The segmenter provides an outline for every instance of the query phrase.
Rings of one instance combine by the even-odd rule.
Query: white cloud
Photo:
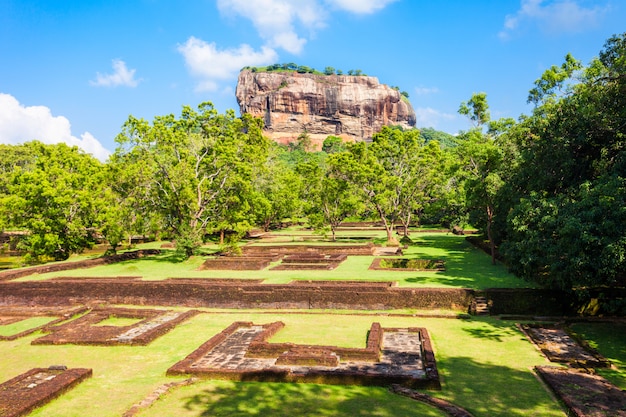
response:
[[[414,108],[416,115],[416,126],[421,127],[429,127],[438,128],[441,123],[449,121],[456,119],[457,116],[452,114],[444,113],[429,107]]]
[[[85,132],[78,138],[72,135],[70,121],[62,116],[53,116],[49,108],[44,106],[22,106],[12,95],[0,93],[0,143],[9,144],[16,144],[34,140],[38,140],[46,144],[65,143],[71,146],[77,146],[102,161],[107,159],[110,153],[91,133]]]
[[[275,51],[268,47],[262,47],[260,51],[256,51],[248,45],[244,44],[236,49],[218,50],[215,43],[208,43],[192,36],[182,45],[178,45],[178,50],[184,57],[187,66],[192,74],[199,79],[196,91],[216,91],[219,87],[218,81],[228,80],[235,77],[243,66],[259,66],[273,63],[278,59]]]
[[[398,0],[326,0],[327,3],[334,7],[354,13],[359,14],[370,14],[382,9],[388,5]]]
[[[421,87],[416,87],[415,90],[416,95],[424,95],[435,94],[439,92],[439,89],[436,87],[423,87],[419,86]]]
[[[326,13],[317,0],[301,0],[297,1],[287,0],[217,0],[219,11],[227,15],[239,15],[250,20],[260,35],[271,48],[280,48],[295,55],[301,52],[307,40],[297,33],[295,25],[299,24],[311,32],[325,26]]]
[[[90,85],[96,86],[115,87],[119,86],[136,87],[141,80],[138,80],[134,78],[136,70],[134,69],[129,70],[124,61],[117,59],[112,60],[112,65],[114,72],[111,74],[104,74],[96,73],[96,81],[90,81]]]
[[[522,0],[520,9],[515,14],[506,16],[503,29],[499,34],[500,39],[508,39],[512,34],[523,26],[535,24],[542,32],[554,34],[580,32],[598,26],[604,15],[606,15],[610,8],[608,5],[604,6],[596,5],[592,7],[585,7],[580,0],[557,0],[553,1],[539,0]]]
[[[276,63],[278,59],[277,50],[281,49],[292,54],[299,54],[304,49],[308,38],[314,36],[316,30],[324,28],[329,14],[328,9],[339,9],[358,14],[372,13],[397,0],[256,0],[217,0],[217,7],[222,15],[232,17],[243,17],[252,23],[265,45],[257,51],[245,43],[236,48],[219,49],[214,42],[209,43],[192,36],[183,44],[178,46],[178,50],[184,57],[186,64],[192,75],[198,78],[197,91],[216,91],[221,88],[220,82],[234,78],[243,66],[260,66]]]

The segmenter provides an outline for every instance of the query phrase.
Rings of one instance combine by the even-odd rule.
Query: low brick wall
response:
[[[178,362],[167,370],[166,376],[183,375],[188,374],[190,369],[193,364],[204,356],[208,352],[223,342],[240,327],[249,327],[254,324],[251,322],[235,322],[204,343],[190,354],[182,360]]]
[[[553,290],[531,289],[507,289],[493,288],[479,291],[476,291],[476,295],[486,297],[490,302],[490,311],[492,315],[508,314],[513,315],[556,316],[561,316],[570,314],[569,298],[564,292]]]
[[[39,274],[83,268],[87,268],[134,259],[137,259],[147,255],[153,255],[158,254],[162,251],[156,250],[138,250],[131,252],[127,252],[119,254],[92,259],[73,262],[66,262],[40,265],[26,268],[12,269],[0,271],[0,281],[15,279],[34,274]]]
[[[39,326],[35,326],[29,329],[7,336],[0,335],[0,340],[14,340],[31,334],[39,330],[51,329],[52,327],[65,321],[71,317],[85,312],[89,309],[86,307],[81,307],[64,310],[54,309],[38,309],[33,307],[26,309],[0,309],[0,325],[5,325],[21,321],[31,317],[44,316],[52,316],[57,318],[45,324]]]
[[[372,287],[378,287],[382,288],[397,287],[397,281],[366,281],[344,280],[331,281],[313,280],[296,280],[290,282],[289,285],[296,286],[324,287],[360,287],[366,285]]]
[[[339,363],[339,357],[332,351],[326,349],[314,347],[298,346],[280,355],[276,360],[276,365],[312,366],[336,367]]]
[[[247,257],[219,257],[207,259],[198,269],[201,270],[261,270],[266,268],[271,262],[273,258],[271,257]]]
[[[442,260],[424,260],[418,259],[417,261],[431,262],[434,266],[431,268],[425,268],[393,267],[381,266],[381,264],[401,261],[409,261],[412,259],[406,258],[375,258],[370,265],[368,269],[372,270],[395,271],[431,271],[435,272],[440,271],[445,271],[445,262]]]
[[[67,344],[94,345],[146,345],[158,337],[168,332],[180,323],[198,313],[194,310],[180,313],[164,310],[115,308],[96,309],[77,319],[61,325],[47,328],[51,333],[33,340],[30,344],[37,345],[46,344],[50,345]],[[101,326],[97,324],[110,317],[141,319],[142,321],[130,326]],[[173,315],[162,322],[154,321],[164,317],[169,314]],[[134,331],[132,336],[123,336]]]
[[[283,263],[324,263],[335,262],[339,263],[347,259],[347,254],[335,254],[331,255],[319,254],[301,254],[293,255],[286,255],[282,260]]]
[[[429,309],[449,309],[467,312],[473,296],[473,290],[463,289],[384,287],[379,283],[343,284],[339,280],[335,286],[313,283],[307,285],[302,283],[269,285],[239,280],[235,286],[218,282],[214,283],[209,279],[196,279],[153,281],[102,280],[81,280],[6,282],[0,282],[0,305],[80,305],[96,302],[118,304],[235,308],[363,309],[399,309],[406,308]]]
[[[319,354],[322,360],[327,360],[327,352],[333,352],[344,361],[376,362],[380,360],[380,350],[382,346],[382,330],[379,323],[373,323],[368,335],[367,344],[365,349],[357,348],[344,348],[333,346],[315,346],[313,352],[311,347],[293,344],[294,343],[268,343],[267,341],[285,325],[281,322],[276,322],[268,326],[266,331],[260,334],[250,345],[248,351],[249,356],[265,358],[275,358],[288,353],[290,358],[295,361],[299,353],[306,357],[302,359],[303,362],[312,361],[315,354]],[[321,361],[318,365],[325,365]]]
[[[379,385],[400,384],[410,387],[425,389],[440,389],[441,387],[427,330],[423,328],[395,329],[382,329],[378,323],[373,323],[369,333],[366,349],[339,348],[334,346],[300,345],[288,343],[268,343],[267,340],[285,325],[281,322],[276,322],[259,326],[248,322],[236,322],[220,333],[214,336],[184,359],[168,369],[167,375],[193,375],[206,378],[245,381],[305,382],[312,383],[335,384]],[[392,348],[394,358],[401,357],[395,365],[389,363],[388,358],[381,364],[384,332],[397,332],[419,333],[421,363],[416,360],[414,350],[405,351]],[[241,329],[245,330],[224,346],[219,346]],[[251,336],[246,328],[256,327]]]
[[[245,256],[249,256],[267,253],[273,253],[287,255],[320,254],[333,255],[345,254],[346,255],[366,255],[371,256],[376,246],[371,243],[359,245],[276,245],[254,246],[246,246],[242,247],[242,251]]]
[[[48,368],[35,368],[5,382],[0,385],[0,417],[17,417],[26,415],[36,408],[44,405],[73,387],[85,379],[92,376],[92,370],[83,368],[67,369],[63,367],[52,367]]]

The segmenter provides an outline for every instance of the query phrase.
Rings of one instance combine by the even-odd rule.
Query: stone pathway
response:
[[[254,326],[250,327],[241,327],[214,348],[204,356],[192,364],[190,368],[197,369],[213,369],[236,370],[245,371],[260,370],[268,368],[275,364],[276,359],[246,358],[245,356],[250,344],[256,336],[266,330],[261,326]]]
[[[24,416],[34,409],[52,400],[78,383],[92,375],[92,370],[81,368],[68,369],[64,366],[53,366],[49,368],[35,368],[0,384],[0,416]]]
[[[130,329],[127,331],[117,336],[108,340],[123,343],[130,343],[136,338],[162,325],[177,319],[184,313],[182,312],[169,312],[171,313],[164,314]]]
[[[548,325],[521,325],[520,327],[528,336],[531,340],[545,355],[551,362],[567,363],[573,366],[606,367],[610,365],[608,361],[600,355],[587,349],[576,340],[570,336],[566,330],[558,326]]]

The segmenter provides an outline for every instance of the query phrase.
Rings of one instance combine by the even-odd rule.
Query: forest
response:
[[[575,288],[625,286],[626,271],[626,33],[609,38],[597,57],[585,65],[568,54],[563,63],[547,69],[530,89],[528,100],[534,107],[531,114],[514,119],[491,119],[486,93],[476,93],[459,105],[459,113],[467,117],[473,126],[453,137],[431,129],[404,130],[386,126],[369,141],[346,144],[336,137],[327,138],[321,151],[313,151],[306,131],[290,146],[280,146],[263,136],[261,120],[229,111],[221,114],[208,101],[194,108],[184,105],[180,115],[157,116],[151,121],[129,116],[116,139],[117,149],[105,164],[80,150],[63,144],[49,145],[36,141],[15,145],[0,145],[0,231],[26,231],[18,245],[31,264],[64,259],[104,239],[114,251],[136,235],[173,239],[179,251],[190,257],[208,239],[217,239],[225,250],[236,250],[236,242],[251,230],[276,228],[285,222],[304,222],[332,239],[336,228],[347,219],[377,220],[386,227],[388,245],[397,245],[411,236],[397,236],[395,227],[425,224],[440,224],[450,228],[476,227],[490,248],[494,263],[499,258],[516,276],[543,287],[568,290]]]

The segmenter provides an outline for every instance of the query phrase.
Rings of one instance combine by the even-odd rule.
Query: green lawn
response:
[[[22,278],[21,280],[37,280],[61,276],[141,276],[147,280],[162,280],[170,277],[201,278],[249,278],[264,279],[267,284],[284,284],[296,279],[313,280],[346,280],[397,281],[399,286],[422,287],[459,287],[479,289],[495,287],[513,288],[526,287],[530,285],[510,274],[502,264],[492,265],[488,255],[466,242],[463,236],[443,233],[412,233],[414,244],[404,250],[404,257],[413,258],[444,259],[446,270],[439,272],[390,271],[368,270],[374,256],[350,256],[333,271],[274,271],[269,268],[259,271],[201,271],[197,270],[205,258],[197,256],[184,261],[169,250],[160,255],[114,264],[79,270],[65,271]],[[297,245],[303,242],[292,242]]]
[[[35,336],[0,342],[0,354],[8,360],[0,361],[0,380],[4,381],[34,367],[64,364],[68,366],[93,368],[94,376],[46,406],[34,412],[31,416],[66,417],[88,415],[92,417],[118,416],[144,398],[160,385],[184,378],[171,378],[164,376],[167,369],[234,321],[250,321],[263,324],[281,319],[287,326],[272,340],[298,343],[364,347],[368,329],[375,320],[385,327],[425,326],[431,334],[444,389],[432,393],[466,408],[477,417],[520,416],[564,417],[563,413],[531,371],[532,366],[545,364],[545,360],[515,327],[514,323],[490,319],[466,320],[343,314],[285,314],[279,311],[262,313],[230,310],[197,315],[147,346],[109,347],[67,345],[50,346],[30,345]],[[296,415],[371,416],[437,416],[442,415],[430,408],[390,394],[384,388],[286,384],[240,383],[217,381],[204,381],[193,385],[176,389],[139,416],[242,416],[255,415],[294,416],[294,410],[304,410]]]
[[[40,317],[32,317],[9,324],[4,325],[0,325],[0,336],[6,336],[4,337],[12,336],[25,331],[32,329],[36,327],[42,326],[56,319],[55,317],[47,317],[44,316]]]
[[[597,371],[603,376],[622,389],[626,391],[626,322],[621,322],[615,323],[577,323],[571,326],[574,331],[586,340],[590,341],[591,347],[597,350],[614,365],[614,369],[606,369]]]
[[[185,379],[165,376],[166,370],[234,321],[251,321],[261,324],[281,320],[287,324],[271,341],[364,348],[368,329],[375,320],[385,327],[426,327],[431,334],[442,383],[442,390],[429,393],[468,409],[476,417],[565,417],[564,412],[533,373],[532,367],[549,363],[517,329],[514,322],[489,318],[455,319],[455,312],[438,311],[429,313],[447,314],[452,318],[413,317],[392,315],[422,313],[410,310],[378,312],[348,311],[321,311],[233,310],[203,309],[205,313],[193,317],[147,346],[126,346],[30,345],[36,334],[11,341],[0,341],[0,383],[32,368],[63,364],[72,367],[92,367],[94,376],[46,406],[33,412],[31,416],[69,417],[89,415],[95,417],[119,416],[164,384]],[[184,261],[171,250],[160,255],[99,267],[25,277],[20,280],[39,280],[62,276],[90,277],[103,276],[140,276],[146,280],[159,280],[171,277],[226,278],[262,278],[267,283],[285,283],[297,279],[398,281],[399,285],[417,287],[465,287],[479,289],[493,287],[527,287],[526,283],[509,274],[501,264],[491,265],[490,257],[467,243],[463,237],[444,233],[412,233],[414,244],[404,251],[404,258],[444,259],[447,270],[440,272],[369,271],[373,256],[351,256],[334,271],[197,271],[205,257],[197,256]],[[188,386],[176,388],[138,416],[143,417],[172,416],[193,417],[216,416],[333,416],[342,417],[443,416],[440,412],[430,407],[390,393],[384,388],[370,387],[216,381],[203,380]],[[599,372],[622,388],[626,390],[626,348],[624,342],[626,324],[578,323],[572,327],[619,368]],[[39,318],[0,327],[0,334],[22,331],[38,326]],[[281,232],[277,239],[297,244],[308,234],[293,230]],[[128,322],[112,318],[104,324],[122,325]],[[367,232],[345,232],[353,236]],[[161,242],[149,244],[158,248]]]

